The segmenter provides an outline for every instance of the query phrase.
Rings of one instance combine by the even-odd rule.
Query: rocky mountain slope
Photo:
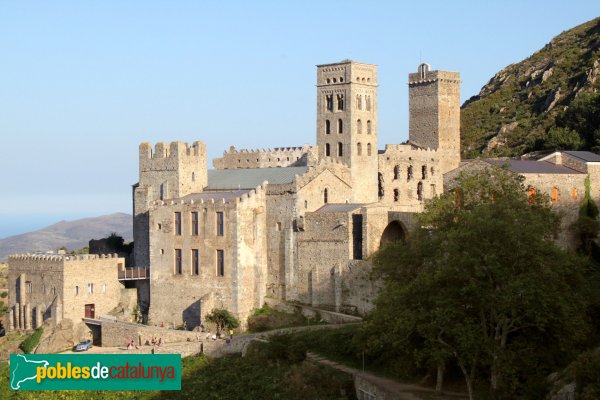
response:
[[[600,101],[600,71],[600,17],[557,35],[549,43],[524,61],[510,65],[501,70],[481,89],[480,93],[464,103],[461,112],[461,132],[463,157],[468,158],[480,156],[516,156],[533,151],[563,149],[600,150],[600,130],[597,107]]]
[[[88,245],[89,239],[98,239],[106,237],[114,232],[121,236],[127,241],[131,241],[133,236],[132,229],[132,216],[124,213],[116,213],[93,218],[87,218],[71,221],[62,221],[39,230],[9,237],[0,240],[0,260],[5,260],[11,254],[25,253],[39,251],[55,250],[63,246],[70,250],[76,250]]]

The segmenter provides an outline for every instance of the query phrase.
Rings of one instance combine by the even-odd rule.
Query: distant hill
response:
[[[76,250],[88,245],[89,239],[98,239],[106,237],[114,232],[121,236],[127,241],[131,241],[133,237],[132,228],[132,216],[124,213],[115,213],[92,218],[87,218],[71,221],[62,221],[36,231],[0,239],[0,260],[6,260],[10,254],[29,253],[29,252],[55,250],[63,246],[70,250]]]
[[[480,93],[463,103],[461,114],[461,133],[463,157],[470,158],[481,155],[490,156],[515,156],[534,151],[567,150],[583,150],[600,151],[600,119],[598,110],[600,106],[600,17],[559,34],[540,50],[521,62],[509,65],[500,71],[481,89]]]

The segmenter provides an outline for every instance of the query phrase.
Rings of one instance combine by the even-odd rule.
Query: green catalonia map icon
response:
[[[35,380],[37,376],[37,367],[47,367],[50,363],[45,360],[36,360],[28,359],[26,355],[20,354],[11,354],[10,360],[11,366],[10,387],[14,390],[19,390],[24,382],[31,380]]]

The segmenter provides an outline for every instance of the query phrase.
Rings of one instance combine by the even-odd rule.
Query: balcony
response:
[[[132,280],[149,279],[150,274],[149,269],[145,268],[125,268],[118,271],[118,280]]]

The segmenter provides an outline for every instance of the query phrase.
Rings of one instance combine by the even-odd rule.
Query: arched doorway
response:
[[[380,248],[383,248],[385,245],[402,241],[404,241],[406,235],[405,230],[402,225],[399,221],[391,221],[384,230],[380,242]]]

